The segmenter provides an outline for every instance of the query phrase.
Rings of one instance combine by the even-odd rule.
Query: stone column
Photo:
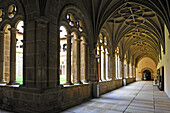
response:
[[[135,78],[135,66],[133,66],[133,78]]]
[[[116,70],[115,61],[115,54],[112,58],[111,56],[112,60],[111,64],[112,66],[111,65],[112,70],[111,68],[112,72],[111,70],[112,74],[112,80],[115,80],[116,76],[116,72],[115,74]]]
[[[130,78],[129,71],[129,63],[127,61],[127,74],[128,78]]]
[[[91,70],[91,66],[90,68],[91,62],[91,56],[90,58],[91,53],[92,53],[90,49],[92,49],[90,47],[92,46],[88,45],[87,52],[88,50],[88,56],[87,54],[88,60],[88,75],[89,75],[87,79],[88,82],[92,81],[91,80],[91,75],[90,77]]]
[[[136,67],[134,67],[135,71],[134,76],[135,79],[136,77]]]
[[[98,49],[99,55],[99,72],[98,70],[99,74],[98,72],[99,76],[99,81],[102,81],[101,74],[101,46],[99,44],[99,51]]]
[[[103,79],[105,82],[106,78],[106,63],[105,58],[106,60],[106,53],[104,48],[103,55]]]
[[[132,79],[133,77],[133,64],[131,64],[131,69]]]
[[[118,74],[119,76],[118,72],[119,74],[118,69],[119,66],[118,63],[119,65],[118,61],[119,63],[118,56],[116,54],[115,58],[116,56],[116,59],[115,68],[116,66],[115,71],[116,71],[115,75],[115,79],[118,79],[119,78]]]
[[[85,79],[84,83],[88,83],[88,50],[87,45],[89,45],[85,42],[83,43],[84,49],[84,65],[85,71],[84,69],[85,73],[84,72],[85,75]]]
[[[79,39],[75,39],[76,43],[76,48],[77,46],[76,51],[76,80],[75,84],[83,84],[81,83],[81,79],[80,66],[80,58],[81,60],[80,51],[80,41],[82,40]]]
[[[121,65],[121,61],[119,57],[118,62],[118,77],[120,80],[121,77],[121,72],[122,74],[121,70],[122,72]]]
[[[121,62],[121,70],[122,74],[121,72],[122,80],[122,86],[126,85],[126,78],[124,81],[124,57]]]
[[[5,32],[1,31],[0,32],[0,83],[5,83],[5,79],[4,70],[5,70],[4,65],[5,67],[4,62],[4,36]]]
[[[111,54],[107,53],[107,77],[106,77],[108,81],[110,79],[109,72],[109,59],[110,55]]]
[[[124,59],[122,59],[121,64],[121,71],[122,73],[121,72],[122,79],[123,81],[124,77]]]
[[[67,69],[66,81],[65,85],[72,85],[71,78],[71,37],[72,37],[69,33],[67,36],[66,34],[67,40],[67,67],[66,65]]]
[[[9,85],[14,85],[18,84],[16,81],[16,37],[17,29],[15,28],[11,28],[9,29],[11,34],[10,41],[10,80]]]
[[[94,77],[93,76],[94,79],[93,78],[94,81],[95,82],[99,82],[99,78],[98,69],[98,63],[97,52],[97,48],[95,48],[94,51],[94,57],[93,59],[94,63],[93,61],[94,69],[93,67]]]

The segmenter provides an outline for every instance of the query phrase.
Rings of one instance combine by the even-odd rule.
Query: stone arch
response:
[[[81,37],[80,33],[76,27],[72,27],[71,29],[71,33],[75,33],[75,34],[77,38],[81,38]]]
[[[79,52],[81,48],[80,44],[81,40],[82,35],[83,36],[87,42],[88,39],[87,39],[86,24],[84,24],[84,18],[85,18],[79,8],[73,5],[66,5],[61,11],[59,16],[58,23],[59,26],[63,26],[68,30],[68,34],[69,38],[71,36],[71,44],[70,41],[70,40],[67,40],[69,49],[71,45],[73,49],[71,51],[68,49],[67,53],[69,54],[69,60],[67,60],[67,66],[70,66],[71,64],[71,67],[67,69],[67,75],[66,79],[70,81],[69,84],[73,84],[71,82],[77,83],[81,83],[81,75],[80,71],[75,71],[81,68],[81,64],[79,63],[78,63],[81,57]],[[84,53],[86,53],[85,51]],[[70,55],[71,52],[71,56]],[[84,68],[86,67],[82,67]],[[82,69],[84,70],[86,69]],[[84,78],[86,78],[85,76]],[[68,74],[69,73],[71,74]],[[78,81],[80,82],[77,82]]]
[[[145,56],[141,56],[137,61],[136,59],[136,64],[137,66],[140,61],[141,60],[146,57],[147,57],[153,60],[156,65],[158,62],[157,60],[148,55],[148,57],[146,54]]]
[[[8,25],[12,26],[12,22],[8,19],[4,20],[1,24],[0,22],[0,30],[3,31],[4,31],[5,26]]]
[[[24,21],[24,17],[21,15],[17,15],[12,21],[12,27],[13,25],[16,29],[17,27],[17,26],[20,21]]]
[[[17,22],[20,20],[25,21],[27,13],[26,15],[26,11],[22,2],[18,0],[13,0],[15,1],[7,1],[9,2],[6,1],[1,3],[5,6],[1,9],[4,9],[5,15],[5,16],[2,22],[0,22],[0,30],[2,30],[6,24],[10,24],[12,26],[10,27],[15,27],[16,29]],[[14,4],[17,8],[17,12],[14,17],[10,18],[9,19],[8,12],[9,4]]]
[[[101,30],[102,36],[104,34],[107,38],[107,43],[110,48],[112,44],[111,38],[109,34],[105,28],[102,28]]]
[[[9,84],[15,84],[16,82],[17,74],[15,69],[17,64],[16,62],[18,58],[18,57],[14,56],[17,55],[17,51],[13,49],[15,48],[16,49],[17,42],[18,39],[17,38],[19,34],[22,35],[20,38],[21,43],[19,47],[18,45],[17,47],[22,48],[23,48],[23,38],[21,38],[23,35],[22,33],[18,33],[16,29],[19,22],[21,21],[25,22],[26,13],[25,12],[24,6],[22,2],[18,0],[7,0],[3,2],[2,1],[3,6],[2,10],[3,9],[5,13],[5,15],[3,19],[0,23],[0,30],[5,32],[5,29],[8,33],[8,35],[4,34],[4,49],[5,53],[4,55],[5,61],[4,59],[5,65],[3,66],[4,70],[4,76],[6,80],[6,82],[9,82]],[[19,68],[19,69],[21,73],[23,72],[23,68]],[[18,61],[23,63],[23,60]],[[16,41],[11,40],[13,39],[16,40]],[[23,80],[23,76],[22,78],[21,82]],[[21,52],[22,54],[24,53],[22,52]],[[15,61],[13,60],[14,58],[15,60]],[[15,62],[14,63],[14,64],[11,63]],[[8,27],[8,32],[7,30]],[[12,70],[12,75],[11,73]],[[10,27],[10,31],[9,29]]]
[[[141,73],[142,75],[145,70],[149,70],[151,73],[151,80],[155,79],[154,78],[154,72],[151,68],[147,67],[143,68],[141,71]]]
[[[85,33],[80,33],[80,37],[84,37],[83,38],[86,43],[88,43],[87,36]]]
[[[68,24],[67,22],[63,21],[60,23],[59,29],[61,26],[64,26],[67,32],[67,33],[71,33],[71,28]]]
[[[68,21],[66,19],[66,15],[69,13],[74,13],[72,14],[76,15],[77,20],[80,20],[82,22],[83,26],[83,32],[81,33],[85,33],[88,37],[89,32],[88,34],[88,29],[90,28],[87,27],[88,23],[86,18],[83,13],[80,9],[80,8],[77,7],[77,6],[69,4],[70,5],[65,5],[62,9],[59,14],[59,18],[58,21],[59,25],[64,21]],[[72,28],[70,29],[72,29],[76,30],[75,29],[74,27]],[[88,40],[90,39],[85,39]],[[78,29],[77,31],[79,31]]]

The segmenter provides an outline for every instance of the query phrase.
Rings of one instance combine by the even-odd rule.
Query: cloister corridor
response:
[[[126,113],[170,113],[170,98],[166,95],[164,91],[160,91],[155,85],[154,87],[152,81],[138,81],[128,85],[112,91],[108,93],[103,95],[99,98],[96,99],[96,98],[77,106],[69,109],[61,113],[123,113],[121,112]]]
[[[114,113],[118,112],[122,113],[145,113],[149,112],[154,113],[170,113],[170,0],[0,0],[0,113],[91,113]]]

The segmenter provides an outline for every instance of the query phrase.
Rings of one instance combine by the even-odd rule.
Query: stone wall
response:
[[[12,111],[23,113],[37,113],[37,112],[41,113],[45,113],[58,112],[65,109],[76,105],[86,101],[92,98],[91,93],[91,85],[89,84],[84,84],[86,85],[81,85],[66,87],[60,87],[60,88],[44,90],[30,89],[22,87],[18,88],[4,87],[0,87],[0,108],[7,110]]]
[[[156,64],[155,63],[151,58],[147,57],[146,57],[142,59],[141,59],[138,64],[137,67],[138,67],[136,71],[136,76],[137,80],[142,80],[143,76],[143,71],[148,70],[151,72],[151,79],[154,80],[152,79],[156,78],[157,74]]]
[[[0,87],[0,108],[6,110],[13,111],[21,113],[44,113],[59,112],[70,107],[80,104],[87,101],[92,98],[92,84],[82,84],[84,85],[65,86],[66,87],[61,86],[57,88],[53,89],[41,90],[34,88],[19,87],[10,87],[6,86]],[[99,82],[99,89],[100,95],[101,95],[108,92],[118,88],[122,86],[122,80],[120,79],[121,80],[117,80],[109,81]],[[133,77],[132,79],[127,79],[128,84],[134,81]]]
[[[99,94],[101,95],[113,90],[118,88],[122,86],[122,80],[115,80],[111,81],[107,81],[101,82],[99,84]]]
[[[104,94],[115,89],[122,87],[122,79],[118,79],[120,80],[107,81],[101,82],[99,84],[99,89],[100,95]],[[126,82],[127,85],[131,83],[135,82],[135,78],[128,78],[127,77]]]
[[[128,78],[127,80],[126,78],[126,83],[127,85],[136,81],[135,78]]]

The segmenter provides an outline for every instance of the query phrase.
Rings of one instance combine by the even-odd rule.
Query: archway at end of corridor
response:
[[[151,80],[151,72],[149,70],[145,70],[144,72],[143,70],[143,76],[142,80]]]

